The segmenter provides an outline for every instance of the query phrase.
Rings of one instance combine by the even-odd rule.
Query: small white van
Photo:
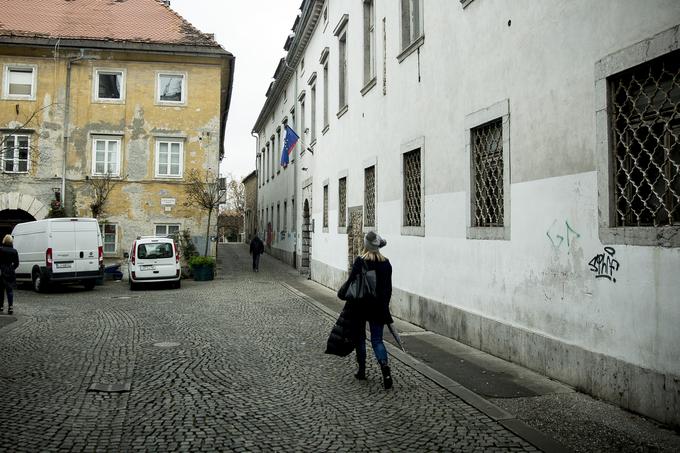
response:
[[[173,239],[168,237],[139,237],[132,244],[128,258],[128,278],[131,291],[135,290],[140,284],[151,283],[167,283],[175,288],[181,288],[181,274],[179,250]]]
[[[84,285],[86,289],[93,289],[97,279],[103,277],[103,246],[100,229],[97,220],[93,218],[54,218],[23,223],[16,225],[12,233],[14,240],[14,247],[18,252],[20,264],[16,271],[17,282],[31,282],[35,291],[43,293],[52,283],[75,283]]]

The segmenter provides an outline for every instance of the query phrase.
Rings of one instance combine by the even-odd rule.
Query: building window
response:
[[[324,84],[323,93],[323,115],[324,127],[323,131],[326,131],[329,126],[329,106],[328,99],[329,101],[328,88],[329,77],[328,70],[328,62],[326,61],[323,67],[323,86]]]
[[[95,72],[95,82],[94,86],[95,90],[94,95],[95,101],[122,101],[125,96],[125,82],[124,71],[120,70],[101,70],[97,69]]]
[[[277,127],[276,138],[276,142],[277,144],[275,156],[278,160],[277,164],[277,173],[280,173],[281,169],[280,159],[281,159],[282,152],[281,135],[281,131],[280,126],[278,129]]]
[[[311,106],[310,124],[311,132],[311,142],[314,143],[316,139],[316,122],[317,124],[316,115],[316,84],[311,85],[310,92],[311,100],[310,98]]]
[[[93,138],[92,151],[93,149],[92,168],[92,175],[98,175],[119,176],[121,139],[117,137],[101,137],[97,138]]]
[[[329,191],[328,184],[323,185],[323,228],[327,229],[329,227],[328,222],[328,213]]]
[[[4,73],[4,97],[8,99],[35,99],[36,95],[35,91],[37,67],[33,65],[6,65]]]
[[[186,101],[186,75],[182,73],[158,73],[157,78],[157,102],[161,103],[178,104],[184,104]]]
[[[283,220],[283,230],[286,231],[287,229],[287,222],[288,214],[287,201],[284,201]]]
[[[266,179],[268,182],[270,178],[270,173],[269,169],[270,163],[270,157],[269,159],[270,153],[270,144],[271,143],[267,142],[266,147],[266,152],[264,158],[264,163]]]
[[[281,230],[280,208],[280,205],[281,204],[277,203],[276,220],[276,227],[275,231],[277,232]],[[278,233],[277,235],[277,240],[278,238]]]
[[[117,251],[117,225],[109,223],[101,223],[100,228],[103,244],[103,250],[105,254],[115,254]]]
[[[272,180],[273,180],[275,176],[276,162],[276,158],[277,150],[275,142],[275,137],[273,134],[270,139],[271,141],[270,157],[271,159],[270,166],[271,176]],[[272,213],[272,219],[273,217],[273,211]]]
[[[680,114],[680,51],[676,51],[611,77],[609,81],[609,90],[611,151],[613,160],[614,227],[655,227],[680,225]]]
[[[291,198],[291,226],[292,231],[296,231],[296,220],[297,220],[296,216],[295,203],[295,199]]]
[[[346,228],[347,224],[346,211],[347,191],[346,193],[347,185],[347,177],[343,177],[339,179],[338,192],[338,227],[342,228]]]
[[[403,226],[408,227],[420,227],[422,224],[422,208],[421,163],[421,150],[418,148],[403,154],[403,188],[404,192],[403,201]]]
[[[30,137],[26,135],[13,134],[4,136],[4,144],[2,152],[2,170],[6,173],[24,173],[28,172],[29,168],[30,142]]]
[[[305,62],[304,57],[301,58],[300,67],[300,72],[303,73],[305,68]]]
[[[412,44],[416,42],[422,35],[423,31],[422,10],[422,0],[401,0],[401,20],[402,42],[402,49],[406,49]]]
[[[376,44],[375,37],[375,15],[374,0],[364,0],[363,5],[363,11],[364,53],[364,84],[366,85],[376,77],[375,60],[375,48]]]
[[[158,140],[156,143],[156,177],[168,177],[177,178],[182,177],[183,171],[183,141]]]
[[[156,224],[155,227],[155,236],[165,236],[169,237],[178,234],[180,230],[180,224]]]
[[[364,169],[364,225],[367,227],[376,227],[375,212],[375,165],[374,165]]]
[[[503,159],[502,119],[499,118],[484,125],[472,129],[471,145],[473,166],[472,170],[473,196],[473,227],[500,227],[504,226]]]
[[[346,41],[346,33],[343,33],[339,38],[339,58],[338,62],[339,80],[339,106],[341,109],[347,105],[347,64]]]

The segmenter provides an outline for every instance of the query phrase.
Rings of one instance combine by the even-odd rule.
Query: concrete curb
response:
[[[404,352],[400,349],[386,342],[385,345],[391,357],[408,366],[495,421],[518,436],[545,452],[566,453],[571,451],[556,441],[524,423],[513,415],[466,388],[457,382],[430,367]],[[338,313],[297,289],[286,283],[280,282],[282,286],[292,293],[309,303],[332,320],[337,319]]]

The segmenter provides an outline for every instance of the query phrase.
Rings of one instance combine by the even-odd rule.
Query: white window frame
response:
[[[424,42],[424,4],[423,0],[401,0],[400,7],[400,13],[401,53],[396,57],[400,63],[408,56],[421,46]],[[418,17],[416,23],[413,15],[414,5],[418,5]],[[415,33],[415,25],[418,25],[418,33]],[[408,39],[405,38],[408,34]]]
[[[181,224],[179,223],[157,223],[159,224],[154,224],[154,236],[159,236],[157,230],[160,226],[165,228],[165,234],[160,236],[164,236],[168,237],[168,231],[169,227],[177,227],[178,229],[178,233],[181,232]]]
[[[511,240],[510,220],[511,204],[510,129],[509,99],[505,99],[488,107],[465,116],[465,147],[467,164],[466,185],[468,189],[468,195],[466,199],[466,235],[468,239],[493,240]],[[474,168],[472,154],[471,131],[478,127],[500,118],[502,122],[503,190],[503,226],[493,227],[479,227],[474,225]]]
[[[91,148],[92,146],[91,155],[92,162],[91,169],[91,176],[104,176],[119,177],[121,168],[122,144],[122,136],[115,135],[92,135],[91,140]],[[101,173],[96,171],[96,145],[98,141],[103,141],[107,144],[106,149],[109,142],[117,142],[118,148],[117,153],[116,172],[106,172]],[[108,168],[110,162],[104,161],[105,167]]]
[[[157,105],[180,106],[187,105],[188,93],[187,73],[180,71],[156,71],[156,95],[155,97]],[[182,76],[182,87],[181,100],[179,101],[161,100],[161,88],[160,84],[161,76]]]
[[[330,222],[330,193],[329,180],[325,179],[322,183],[323,190],[322,191],[322,232],[327,233],[329,232]]]
[[[19,133],[11,133],[3,134],[4,142],[0,150],[1,173],[22,174],[26,174],[30,172],[31,166],[31,136],[30,134],[18,132]],[[8,171],[5,168],[5,154],[8,137],[14,137],[14,143],[15,143],[12,161],[13,163],[13,168],[17,167],[20,160],[19,157],[19,148],[16,144],[19,137],[26,137],[27,141],[27,169],[23,171],[16,170]]]
[[[402,144],[400,150],[400,154],[401,188],[402,194],[400,206],[401,211],[401,220],[400,231],[402,236],[425,236],[425,218],[426,208],[425,177],[425,137],[421,136],[410,141]],[[420,148],[420,225],[416,226],[404,225],[406,214],[404,208],[404,203],[406,195],[404,188],[405,183],[404,154],[408,153]]]
[[[364,56],[363,60],[364,66],[364,87],[361,94],[364,95],[376,84],[376,46],[375,13],[375,0],[364,0],[363,3],[363,44]]]
[[[612,209],[614,191],[612,182],[614,167],[612,160],[608,97],[609,89],[609,78],[629,69],[680,49],[680,42],[676,39],[677,27],[673,27],[644,40],[622,49],[601,59],[595,63],[595,101],[596,157],[598,188],[598,227],[600,241],[606,245],[626,245],[647,246],[680,247],[680,226],[645,227],[631,226],[616,227]]]
[[[37,65],[33,64],[5,64],[3,74],[3,99],[30,100],[36,100],[37,82]],[[14,95],[9,93],[10,75],[11,70],[24,70],[27,69],[32,69],[31,94],[27,95]]]
[[[339,234],[347,234],[349,225],[348,210],[349,210],[348,201],[348,189],[349,191],[348,176],[349,172],[345,169],[338,173],[338,188],[337,192],[338,196],[338,218],[337,220],[338,226],[337,230]],[[340,195],[340,181],[344,179],[345,183],[345,197],[344,201],[345,207],[344,213],[340,211],[341,202]],[[340,225],[341,221],[344,218],[345,227]]]
[[[165,179],[179,179],[183,177],[184,157],[184,141],[176,138],[164,138],[156,138],[155,155],[155,177]],[[168,160],[167,167],[170,172],[170,149],[172,144],[179,144],[179,174],[176,175],[172,174],[164,174],[160,172],[160,150],[161,144],[168,144]]]
[[[117,68],[93,68],[93,78],[92,89],[93,102],[102,103],[106,103],[121,104],[125,103],[126,91],[126,70]],[[99,78],[100,74],[120,74],[121,78],[120,94],[120,98],[99,98]]]
[[[118,224],[109,222],[101,222],[100,225],[100,232],[102,241],[103,251],[104,254],[109,256],[112,255],[116,255],[118,252],[119,241],[118,239],[119,233]],[[106,251],[105,230],[106,226],[112,226],[115,228],[114,239],[114,251]]]
[[[363,164],[362,178],[364,186],[363,197],[364,195],[363,219],[364,223],[363,228],[363,232],[366,233],[372,230],[376,230],[378,227],[378,164],[377,157],[373,156],[363,161]],[[374,225],[369,225],[365,224],[366,215],[365,196],[366,187],[365,184],[365,170],[371,167],[374,168],[374,216]],[[403,157],[402,159],[402,166],[403,164]]]
[[[348,14],[344,14],[341,18],[334,31],[334,34],[338,39],[338,111],[336,115],[339,119],[348,109],[348,48],[347,33],[349,17]]]

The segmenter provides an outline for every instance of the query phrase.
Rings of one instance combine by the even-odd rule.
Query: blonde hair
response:
[[[363,259],[367,261],[376,261],[383,262],[387,260],[388,259],[379,252],[380,251],[375,251],[369,250],[364,247],[360,256]]]
[[[2,245],[7,246],[12,246],[13,244],[13,238],[10,234],[6,234],[3,239],[2,241]]]

